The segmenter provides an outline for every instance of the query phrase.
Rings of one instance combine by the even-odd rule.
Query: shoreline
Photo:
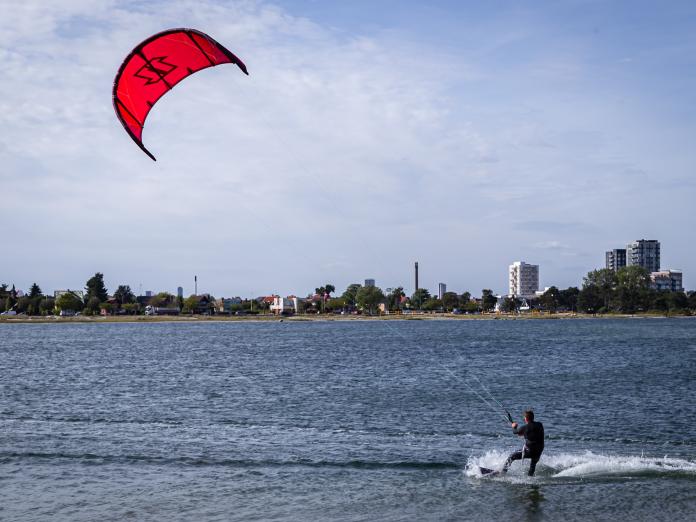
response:
[[[472,315],[447,313],[443,314],[424,314],[395,314],[371,316],[359,315],[300,315],[294,316],[260,315],[238,316],[205,316],[199,315],[187,316],[82,316],[74,317],[46,316],[14,316],[0,317],[0,324],[93,324],[116,323],[158,323],[167,322],[171,323],[222,322],[309,322],[354,321],[393,321],[397,320],[412,321],[440,321],[444,320],[463,321],[479,321],[502,320],[508,321],[523,320],[594,320],[617,319],[649,319],[692,318],[696,316],[679,314],[680,315],[651,313],[633,314],[609,314],[593,315],[573,313],[535,314],[484,314]]]

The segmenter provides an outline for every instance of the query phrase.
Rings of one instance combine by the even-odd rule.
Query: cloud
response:
[[[547,241],[539,242],[534,245],[536,249],[537,248],[547,250],[566,250],[570,248],[569,246],[555,240],[550,240],[552,241]]]
[[[552,221],[545,221],[541,220],[537,221],[533,220],[531,221],[522,221],[514,224],[514,229],[524,231],[551,233],[563,233],[586,232],[591,232],[597,229],[592,223]]]
[[[453,288],[504,287],[507,264],[530,248],[560,254],[604,250],[605,225],[649,227],[650,217],[629,213],[636,197],[646,196],[657,166],[640,155],[651,135],[635,131],[643,112],[618,104],[590,79],[584,42],[567,40],[566,45],[530,47],[545,34],[534,17],[486,16],[470,26],[472,37],[465,48],[426,45],[406,30],[336,28],[267,2],[166,1],[142,2],[63,1],[56,3],[29,1],[11,4],[0,21],[0,178],[4,202],[0,217],[11,224],[5,238],[32,261],[3,264],[0,275],[26,286],[36,279],[44,287],[80,286],[95,270],[104,272],[110,285],[142,283],[153,289],[171,290],[196,271],[220,294],[272,291],[300,294],[328,280],[341,285],[375,275],[387,286],[408,285],[413,259],[422,259],[423,281],[445,281]],[[115,119],[110,98],[114,75],[125,55],[141,40],[162,29],[183,26],[201,28],[241,57],[249,67],[249,78],[226,66],[206,70],[185,81],[159,101],[146,122],[143,141],[159,160],[154,164],[132,142]],[[667,160],[661,187],[687,178],[694,159],[686,156],[672,173]],[[52,252],[64,267],[65,275],[45,269],[44,252]],[[551,276],[569,280],[582,276],[561,268]],[[693,192],[691,186],[674,197],[684,202]]]

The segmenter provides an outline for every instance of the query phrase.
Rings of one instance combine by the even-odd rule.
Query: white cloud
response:
[[[615,140],[627,120],[626,111],[568,86],[584,77],[584,63],[553,51],[505,71],[487,58],[529,38],[529,27],[499,32],[475,51],[460,53],[424,47],[398,33],[355,34],[334,30],[264,2],[11,2],[0,21],[0,179],[5,203],[0,217],[12,223],[5,240],[21,247],[28,260],[20,265],[3,260],[0,276],[27,285],[36,279],[45,286],[78,286],[96,270],[104,272],[111,286],[142,281],[152,289],[172,289],[195,272],[206,274],[213,292],[223,294],[276,291],[302,293],[324,280],[339,286],[373,275],[385,286],[409,285],[411,262],[418,257],[434,281],[445,280],[454,286],[504,286],[507,264],[529,247],[567,253],[605,247],[584,243],[592,232],[572,228],[562,240],[515,229],[515,223],[541,221],[592,223],[608,204],[626,208],[642,188],[625,182],[632,177],[648,180],[652,172],[629,153],[637,140]],[[159,160],[153,164],[123,132],[111,108],[111,82],[121,61],[137,43],[154,32],[179,25],[203,29],[242,58],[250,69],[248,78],[230,65],[203,71],[182,83],[158,102],[145,127],[144,142]],[[65,266],[65,274],[49,272],[42,254],[48,252]],[[542,85],[546,82],[564,86],[563,97]],[[553,277],[580,279],[560,268]]]

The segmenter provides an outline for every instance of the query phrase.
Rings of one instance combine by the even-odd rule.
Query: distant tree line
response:
[[[656,312],[661,313],[696,313],[696,292],[689,293],[655,290],[651,285],[650,274],[642,267],[630,266],[618,270],[602,269],[589,272],[583,281],[582,288],[572,287],[563,290],[552,286],[540,296],[527,302],[531,309],[550,312],[567,311],[591,314]],[[110,298],[102,274],[98,272],[86,281],[83,297],[77,292],[66,291],[56,298],[44,294],[38,284],[32,284],[28,294],[20,296],[13,285],[0,284],[0,312],[12,310],[19,314],[34,315],[48,315],[68,311],[89,315],[102,313],[117,314],[141,314],[147,305],[160,308],[177,308],[181,313],[210,314],[216,313],[214,296],[207,295],[192,295],[187,298],[162,292],[148,298],[136,297],[128,285],[119,285]],[[480,298],[473,298],[469,292],[446,292],[441,298],[432,296],[427,289],[419,288],[409,297],[402,287],[391,289],[386,293],[378,287],[350,284],[340,296],[333,295],[336,291],[335,286],[327,283],[315,289],[315,293],[304,300],[302,312],[314,313],[356,312],[375,315],[382,309],[392,312],[419,310],[433,312],[478,313],[494,311],[499,298],[489,289],[482,289]],[[254,314],[268,312],[270,304],[267,300],[247,299],[227,307],[231,313]],[[518,298],[508,296],[503,299],[500,308],[504,312],[518,312],[523,302]]]
[[[496,297],[490,289],[483,289],[481,299],[474,299],[468,291],[461,294],[454,292],[447,292],[440,298],[431,295],[427,289],[419,288],[411,296],[407,296],[403,287],[396,287],[385,293],[382,289],[376,286],[364,286],[357,284],[350,284],[341,296],[329,297],[322,305],[322,309],[327,312],[347,311],[360,312],[368,314],[376,314],[382,304],[385,311],[398,312],[417,310],[436,312],[448,312],[459,311],[463,313],[473,313],[488,312],[493,310],[497,301]],[[307,310],[317,311],[315,303],[310,300],[307,304]],[[317,295],[321,295],[319,290],[329,287],[334,289],[333,285],[326,285],[317,289]]]

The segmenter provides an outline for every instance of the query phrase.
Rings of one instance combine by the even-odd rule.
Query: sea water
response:
[[[558,520],[690,520],[696,509],[696,319],[597,320],[417,321],[325,321],[0,325],[0,520]],[[509,452],[521,449],[521,439],[511,434],[498,401],[519,420],[522,410],[531,406],[547,431],[546,448],[534,478],[526,477],[527,461],[515,462],[507,475],[482,479],[477,466],[499,468]]]

